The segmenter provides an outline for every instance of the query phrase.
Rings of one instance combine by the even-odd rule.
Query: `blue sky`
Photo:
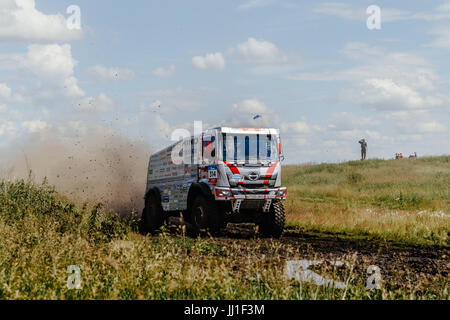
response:
[[[83,135],[119,133],[124,136],[148,142],[153,150],[168,145],[171,133],[178,128],[192,128],[194,120],[202,120],[205,127],[220,125],[243,126],[269,126],[281,129],[287,163],[342,161],[359,158],[359,138],[367,138],[369,146],[369,157],[392,158],[395,152],[424,155],[448,154],[450,149],[450,98],[448,89],[450,84],[450,1],[352,1],[340,2],[253,0],[229,1],[102,1],[0,0],[0,152],[12,152],[30,138],[37,142],[57,136],[71,144]],[[368,30],[366,10],[372,4],[381,8],[381,30]],[[76,4],[81,10],[81,30],[68,30],[66,8]],[[259,120],[252,120],[255,114],[263,115]]]

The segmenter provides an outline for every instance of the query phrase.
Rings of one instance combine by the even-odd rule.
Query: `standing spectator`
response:
[[[361,146],[361,161],[366,160],[367,150],[367,143],[364,138],[359,141],[359,142]]]

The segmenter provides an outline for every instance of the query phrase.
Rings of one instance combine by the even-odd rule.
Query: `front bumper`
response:
[[[287,188],[278,188],[256,189],[234,188],[226,188],[216,187],[213,192],[215,196],[215,199],[219,201],[234,200],[285,200],[287,197]]]

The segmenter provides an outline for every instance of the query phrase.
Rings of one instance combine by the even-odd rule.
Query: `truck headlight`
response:
[[[232,192],[230,190],[222,189],[217,189],[215,190],[216,192],[216,196],[221,197],[230,197],[232,196]]]

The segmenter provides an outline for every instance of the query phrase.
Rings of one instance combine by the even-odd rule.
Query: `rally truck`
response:
[[[159,229],[169,217],[180,216],[197,235],[202,230],[209,231],[212,235],[217,233],[229,223],[256,223],[259,227],[259,231],[263,236],[278,238],[282,235],[285,223],[285,211],[283,203],[287,196],[287,189],[281,185],[281,162],[284,158],[282,151],[279,130],[267,128],[237,128],[222,127],[207,130],[195,135],[186,136],[171,146],[151,156],[149,161],[145,199],[145,207],[142,214],[141,225],[144,232],[153,232]]]

